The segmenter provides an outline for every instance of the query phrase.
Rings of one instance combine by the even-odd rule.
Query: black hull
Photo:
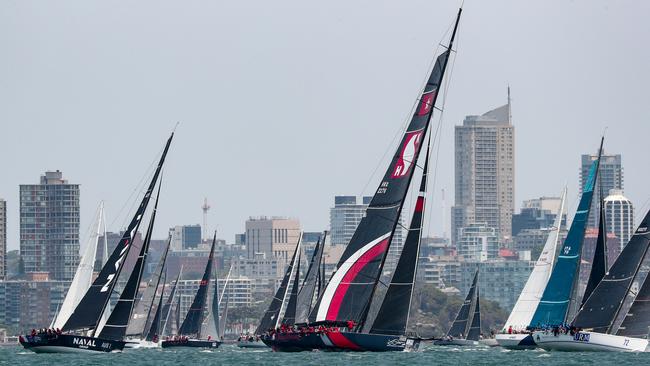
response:
[[[172,340],[168,340],[162,341],[161,346],[163,348],[178,348],[182,347],[191,348],[216,349],[220,346],[222,342],[215,340],[205,340],[190,339],[182,341],[180,340],[176,341]]]
[[[301,334],[297,333],[281,334],[277,334],[271,337],[263,337],[262,340],[275,351],[284,352],[288,352],[311,351],[316,349],[326,351],[380,352],[397,351],[406,351],[417,350],[421,340],[398,336],[347,332],[329,332],[327,333],[318,333]]]
[[[59,335],[51,335],[21,336],[19,340],[21,345],[26,349],[38,353],[102,353],[118,351],[122,351],[126,342],[84,336],[65,334]]]

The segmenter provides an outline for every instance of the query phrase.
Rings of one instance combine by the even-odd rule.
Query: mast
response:
[[[154,317],[148,330],[142,336],[148,341],[152,341],[158,335],[159,331],[162,327],[161,326],[161,317],[163,304],[165,281],[166,283],[166,277],[162,282],[162,288],[160,292],[159,300],[157,305]]]
[[[161,335],[165,335],[170,319],[171,312],[173,305],[174,298],[176,294],[176,289],[181,277],[181,274],[183,269],[182,266],[176,280],[173,285],[168,299],[163,309],[162,314],[163,324],[162,329],[160,333]]]
[[[104,327],[99,334],[99,337],[105,339],[119,340],[125,337],[127,328],[130,320],[137,295],[148,253],[154,226],[161,188],[162,178],[158,188],[157,194],[149,223],[142,246],[134,267],[115,307],[111,313]]]
[[[300,262],[301,254],[299,249],[297,259],[295,263],[295,269],[293,277],[293,283],[286,309],[284,314],[282,323],[286,325],[294,325],[296,317],[296,310],[299,288],[300,290]]]
[[[138,303],[134,311],[128,328],[127,329],[127,334],[139,334],[143,336],[148,333],[147,329],[153,325],[150,321],[151,311],[153,308],[155,297],[160,281],[164,274],[166,260],[171,243],[171,237],[169,237],[165,250],[143,294],[142,298]],[[144,323],[142,323],[142,318],[145,314]],[[166,280],[162,280],[163,288]]]
[[[298,294],[298,299],[296,309],[295,323],[305,323],[309,322],[309,316],[319,279],[321,262],[322,258],[324,243],[324,237],[319,237],[319,239],[314,250],[302,287]]]
[[[186,335],[199,336],[203,319],[205,308],[205,304],[212,271],[213,260],[214,256],[214,249],[216,241],[216,232],[215,232],[209,256],[203,276],[196,294],[188,312],[178,332],[181,335]]]
[[[319,303],[316,321],[352,321],[358,324],[357,329],[361,329],[366,318],[391,240],[397,226],[404,202],[421,149],[422,141],[426,135],[453,44],[462,8],[458,14],[448,48],[443,54],[438,57],[416,108],[390,164],[366,211],[338,263],[337,269],[328,282]]]
[[[396,267],[381,306],[369,333],[395,335],[404,335],[407,329],[414,285],[415,281],[421,241],[422,227],[424,217],[427,182],[431,135],[430,134],[425,157],[419,192],[406,239]]]
[[[284,313],[283,317],[287,315],[287,310],[295,312],[295,301],[292,305],[293,309],[289,309],[287,302],[287,296],[290,293],[285,290],[281,305],[278,314],[276,318],[275,327],[277,328],[279,325],[281,320],[279,315],[283,313],[284,309]],[[300,256],[300,247],[302,239],[302,232],[294,253],[290,267],[290,278],[294,277],[294,269],[299,268]],[[294,282],[291,293],[293,295],[294,288],[296,287]],[[288,306],[285,309],[285,304]],[[288,288],[288,282],[286,287]]]
[[[113,252],[95,280],[80,302],[71,316],[63,327],[63,331],[68,331],[82,329],[93,329],[93,337],[99,321],[108,304],[115,285],[120,274],[131,247],[132,242],[137,232],[155,186],[174,135],[173,132],[167,141],[151,181],[147,190],[126,231]]]
[[[604,139],[601,139],[598,158],[593,162],[579,202],[577,210],[567,236],[561,248],[552,272],[541,299],[533,316],[530,326],[535,327],[551,326],[564,324],[567,320],[571,300],[577,283],[581,253],[587,221],[591,207],[595,183],[598,177],[599,163]]]

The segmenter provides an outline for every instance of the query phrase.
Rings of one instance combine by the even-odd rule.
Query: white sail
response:
[[[104,326],[107,322],[110,315],[111,311],[110,301],[109,301],[101,317],[96,330],[97,334],[101,332]],[[102,268],[108,260],[108,248],[106,228],[106,220],[104,215],[103,220],[104,225],[103,230],[103,249],[102,264]]]
[[[228,301],[229,300],[226,296],[226,302],[225,306],[222,306],[225,293],[229,283],[232,270],[233,267],[231,263],[229,270],[226,278],[224,286],[219,298],[219,309],[223,309],[220,317],[219,324],[218,335],[220,338],[224,336],[226,321],[227,321]]]
[[[566,186],[562,194],[561,203],[554,224],[549,233],[546,243],[522,291],[505,324],[503,329],[507,331],[511,326],[513,330],[525,330],[529,325],[537,308],[551,274],[554,265],[562,217],[563,215],[566,196]]]
[[[52,325],[55,328],[63,328],[68,319],[86,292],[91,287],[95,261],[100,233],[100,229],[102,224],[104,205],[102,201],[100,204],[95,227],[93,228],[92,233],[68,291],[55,320]]]
[[[215,323],[215,317],[220,316],[217,314],[213,314],[212,307],[215,295],[215,291],[218,286],[218,280],[216,274],[216,260],[212,267],[212,277],[215,282],[213,286],[208,286],[207,300],[206,307],[208,314],[204,318],[201,328],[200,333],[201,337],[211,336],[213,339],[218,337],[218,331],[217,326]]]

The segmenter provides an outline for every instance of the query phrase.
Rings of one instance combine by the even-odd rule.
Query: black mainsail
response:
[[[604,211],[604,202],[601,190],[600,198],[599,230],[589,278],[583,297],[581,306],[584,305],[587,300],[595,288],[605,275],[607,271],[607,249],[606,245],[607,235],[607,228]]]
[[[289,265],[286,271],[282,281],[275,294],[270,304],[262,318],[255,332],[256,335],[261,335],[271,328],[275,329],[279,323],[279,317],[286,295],[294,264],[297,257],[300,246],[297,245]]]
[[[161,185],[159,185],[157,194],[150,220],[145,237],[134,267],[118,300],[106,323],[98,336],[103,339],[120,340],[125,337],[126,332],[137,295],[140,283],[144,269],[153,231],[158,203],[161,189]]]
[[[311,310],[316,290],[318,285],[322,258],[326,233],[325,233],[323,237],[320,237],[314,249],[303,284],[298,294],[295,321],[297,323],[305,323],[309,322],[309,314]]]
[[[647,339],[650,326],[650,279],[647,275],[642,286],[635,298],[616,334],[622,336],[641,338]]]
[[[201,326],[203,321],[208,289],[212,272],[212,265],[214,257],[214,250],[216,239],[216,233],[215,233],[206,267],[198,289],[193,301],[183,322],[179,329],[178,334],[188,336],[200,337]]]
[[[475,273],[471,286],[465,299],[452,325],[447,334],[447,336],[455,338],[466,339],[468,334],[469,324],[471,327],[470,318],[471,314],[473,323],[473,315],[472,310],[477,288],[478,270]]]
[[[477,286],[476,295],[474,307],[472,314],[472,320],[468,329],[466,340],[478,341],[480,339],[481,329],[480,301],[480,290]]]
[[[75,310],[63,327],[63,331],[69,331],[83,329],[93,329],[93,335],[101,317],[109,301],[115,285],[122,269],[126,258],[130,250],[133,239],[138,229],[161,171],[166,156],[173,138],[174,132],[168,139],[151,181],[138,208],[120,241],[95,280],[75,309]]]
[[[361,329],[369,310],[374,291],[378,282],[389,245],[399,220],[403,205],[421,149],[422,142],[427,133],[439,91],[447,65],[460,18],[461,9],[458,14],[447,50],[438,57],[411,119],[388,168],[368,207],[365,215],[360,222],[338,263],[337,268],[327,285],[319,302],[316,321],[353,321],[361,326],[356,329]]]
[[[650,233],[648,229],[650,224],[650,210],[646,215],[628,243],[623,249],[603,278],[582,307],[573,321],[574,326],[602,333],[610,333],[621,308],[650,245]]]
[[[369,333],[395,335],[401,335],[405,334],[408,322],[412,294],[414,285],[421,240],[422,226],[424,215],[428,169],[429,147],[427,147],[419,192],[406,239],[396,267],[382,304]]]

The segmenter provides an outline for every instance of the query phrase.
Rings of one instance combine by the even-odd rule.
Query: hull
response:
[[[538,346],[546,350],[588,352],[592,351],[605,352],[645,352],[648,346],[648,340],[593,332],[578,332],[573,335],[569,334],[563,334],[555,335],[551,332],[539,331],[533,334],[534,339]]]
[[[495,338],[499,346],[508,349],[514,349],[518,350],[527,349],[533,349],[537,347],[533,337],[531,334],[497,334]]]
[[[433,342],[434,345],[441,346],[459,346],[463,347],[470,346],[478,346],[479,342],[478,341],[459,339],[454,339],[450,340],[437,340]]]
[[[161,347],[160,343],[159,342],[155,342],[143,340],[131,339],[127,339],[126,341],[125,348],[128,349],[136,349],[153,348],[157,348]]]
[[[102,353],[122,351],[125,345],[125,341],[119,341],[67,334],[43,336],[40,335],[32,336],[21,336],[19,340],[21,345],[26,349],[38,353]]]
[[[326,351],[380,352],[395,351],[410,351],[419,349],[420,340],[401,336],[348,332],[336,332],[300,334],[299,333],[281,334],[276,334],[271,337],[262,337],[264,343],[271,347],[274,351],[287,352],[310,351],[316,349]]]
[[[237,347],[241,348],[262,349],[267,349],[268,347],[267,345],[260,340],[261,341],[249,341],[243,340],[245,341],[238,341],[237,343]]]
[[[166,340],[161,342],[161,348],[179,348],[181,347],[190,348],[217,349],[221,344],[221,342],[216,340],[208,340],[190,339],[185,340]]]
[[[480,346],[481,345],[489,347],[498,347],[499,345],[495,338],[489,338],[481,340],[479,342]]]

